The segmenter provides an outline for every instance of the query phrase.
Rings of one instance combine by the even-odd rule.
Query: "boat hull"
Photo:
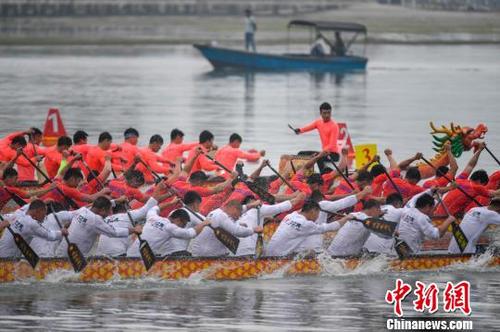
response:
[[[202,54],[212,65],[216,69],[235,69],[273,71],[308,71],[335,72],[365,70],[368,59],[362,57],[354,56],[332,57],[316,57],[305,55],[285,55],[256,53],[204,45],[195,44],[194,47],[199,50]]]
[[[120,280],[137,279],[147,277],[162,280],[180,280],[196,276],[202,279],[213,280],[244,280],[277,273],[284,276],[297,276],[320,275],[325,271],[320,260],[315,258],[294,260],[289,258],[263,258],[258,260],[246,258],[197,258],[167,259],[156,262],[150,271],[146,271],[141,260],[136,258],[120,258],[114,259],[98,257],[88,258],[88,266],[79,274],[74,273],[69,261],[61,258],[41,259],[35,270],[23,259],[0,259],[0,283],[31,280],[50,280],[51,276],[63,272],[68,280],[82,282],[104,282],[114,280]],[[466,263],[475,256],[469,255],[446,255],[426,255],[416,256],[401,260],[395,259],[387,261],[387,270],[392,271],[403,271],[434,270],[461,263]],[[352,270],[365,263],[370,261],[373,257],[348,257],[346,258],[332,258],[346,270]],[[500,266],[500,256],[494,255],[486,262],[486,266]]]

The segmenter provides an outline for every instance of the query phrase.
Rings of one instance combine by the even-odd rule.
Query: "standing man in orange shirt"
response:
[[[334,162],[339,161],[340,157],[337,142],[338,138],[339,130],[338,124],[331,118],[332,108],[330,104],[326,102],[321,104],[319,109],[321,117],[308,125],[301,128],[293,129],[297,135],[311,131],[317,129],[319,133],[322,146],[322,150],[330,153],[329,157],[330,156]],[[326,160],[319,160],[317,165],[321,168]]]
[[[238,133],[233,133],[229,139],[229,144],[225,146],[218,150],[215,156],[215,159],[227,168],[233,170],[235,166],[238,159],[244,159],[250,161],[257,162],[261,157],[265,156],[265,151],[263,150],[259,152],[255,151],[243,151],[240,147],[242,142],[242,138]]]

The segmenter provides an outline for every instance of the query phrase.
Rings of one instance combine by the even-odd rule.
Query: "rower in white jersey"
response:
[[[425,238],[434,239],[438,239],[446,233],[448,226],[456,219],[452,216],[449,216],[442,224],[437,227],[433,226],[430,216],[432,215],[435,202],[433,197],[429,193],[425,193],[419,196],[415,203],[415,207],[405,208],[401,216],[398,228],[399,239],[405,241],[413,252],[415,254],[420,252],[422,243]]]
[[[286,256],[299,253],[297,249],[310,235],[317,234],[322,234],[326,232],[338,230],[344,223],[352,217],[350,215],[331,223],[318,224],[315,222],[318,218],[320,213],[320,207],[318,203],[312,200],[307,200],[304,204],[300,212],[296,211],[286,216],[281,222],[265,249],[265,256]]]
[[[279,203],[271,205],[263,204],[259,207],[258,206],[253,208],[247,209],[238,220],[238,223],[242,226],[247,227],[252,229],[258,226],[263,226],[265,218],[271,217],[284,212],[291,210],[293,206],[299,203],[305,199],[305,194],[301,192],[301,193],[291,200],[289,200]],[[240,238],[239,246],[235,255],[233,256],[254,256],[255,254],[256,245],[258,234],[254,234],[250,236]],[[257,202],[254,196],[247,196],[242,203],[247,206],[248,206]]]
[[[361,254],[363,246],[370,234],[370,232],[363,224],[363,223],[356,220],[350,220],[339,230],[327,250],[327,254],[334,256],[352,256]],[[378,217],[382,214],[379,201],[372,199],[363,201],[363,211],[353,213],[350,215],[359,220],[364,220],[371,217]]]
[[[399,223],[400,218],[403,211],[403,200],[402,196],[398,193],[393,193],[388,195],[386,199],[386,204],[381,206],[382,215],[381,218],[388,221]],[[371,232],[363,247],[366,250],[371,253],[378,253],[383,254],[390,255],[394,254],[393,246],[394,246],[394,238],[384,238],[375,233]]]
[[[167,244],[174,238],[190,239],[194,238],[202,231],[204,227],[209,225],[211,223],[206,220],[191,228],[185,228],[190,219],[188,213],[182,209],[175,210],[166,218],[159,216],[159,207],[156,206],[149,210],[147,214],[147,220],[141,238],[148,242],[154,254],[163,257],[179,250]],[[127,252],[127,256],[132,257],[139,257],[139,241],[137,238]]]
[[[365,197],[371,194],[372,190],[370,186],[366,186],[362,191],[354,195],[351,195],[335,201],[324,200],[324,197],[320,191],[314,191],[311,196],[311,199],[318,202],[321,210],[318,218],[315,222],[318,224],[324,224],[328,222],[329,213],[335,213],[337,212],[353,206]],[[297,250],[299,252],[315,254],[323,252],[323,234],[314,234],[309,236],[306,240],[302,242]]]
[[[55,257],[55,252],[60,243],[62,239],[54,241],[51,241],[41,237],[35,236],[31,242],[30,245],[35,252],[41,257]],[[56,213],[60,223],[63,227],[68,228],[74,214],[74,211],[63,211],[64,207],[59,203],[55,202],[51,202],[47,205],[52,207],[49,211],[50,212],[52,208]],[[54,213],[49,213],[46,217],[42,224],[43,227],[49,230],[55,231],[59,231],[60,228],[55,217],[54,218]]]
[[[108,198],[101,196],[94,201],[91,208],[83,207],[75,211],[69,230],[69,234],[68,239],[70,243],[76,244],[85,256],[89,254],[91,249],[99,234],[106,235],[110,237],[122,237],[127,238],[129,234],[135,233],[140,235],[142,227],[138,225],[134,227],[121,228],[115,227],[105,222],[104,218],[108,217],[112,212],[112,203]],[[67,245],[66,241],[62,241],[56,251],[56,257],[67,257]]]
[[[486,207],[479,207],[473,208],[466,213],[461,222],[460,226],[465,235],[468,240],[468,243],[463,253],[476,253],[476,244],[481,234],[486,230],[489,225],[500,225],[500,197],[491,200],[490,204]],[[454,254],[460,253],[460,250],[454,237],[452,237],[448,248],[448,252]]]
[[[30,203],[26,210],[26,207],[11,214],[5,215],[4,218],[10,225],[13,232],[19,234],[29,244],[35,236],[37,236],[52,241],[56,241],[61,239],[63,235],[67,235],[68,231],[64,229],[56,231],[46,229],[41,224],[45,218],[47,210],[44,202],[37,199]],[[4,231],[0,239],[0,257],[19,257],[22,255],[18,248],[10,231]],[[4,224],[5,228],[8,226]]]
[[[260,233],[264,230],[262,226],[250,227],[244,227],[239,225],[237,221],[241,216],[242,212],[260,205],[260,201],[248,204],[244,208],[238,200],[231,200],[224,205],[224,206],[209,213],[207,217],[211,222],[212,227],[220,227],[232,234],[238,237],[246,237],[251,236],[256,233]],[[192,252],[193,256],[212,257],[226,256],[230,254],[229,249],[220,242],[216,237],[212,229],[206,227],[199,236],[192,241]]]

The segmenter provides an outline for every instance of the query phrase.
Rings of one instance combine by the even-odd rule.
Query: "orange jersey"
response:
[[[29,166],[17,165],[18,181],[35,181],[35,168],[31,164],[27,165]],[[37,145],[33,148],[33,144],[29,143],[22,151],[31,159],[35,160],[35,155],[45,156],[45,152],[47,151],[47,148],[43,148]],[[36,148],[36,154],[34,153]]]
[[[338,140],[339,129],[337,123],[332,120],[326,122],[321,118],[316,120],[310,124],[300,128],[300,133],[304,133],[317,129],[319,133],[322,146],[323,150],[331,152],[338,152],[337,140]]]
[[[246,152],[238,148],[234,148],[229,145],[226,145],[217,151],[216,156],[215,154],[215,159],[223,165],[230,170],[233,170],[238,159],[244,159],[250,161],[257,161],[261,158],[260,153],[256,152],[254,153]]]
[[[170,171],[170,167],[159,164],[159,162],[164,161],[162,158],[149,148],[147,147],[145,148],[140,148],[139,151],[141,158],[149,167],[153,171],[160,174],[166,174]],[[137,165],[136,169],[140,171],[144,174],[145,181],[149,183],[154,182],[154,177],[151,171],[150,171],[141,163]]]
[[[214,171],[220,168],[216,165],[204,155],[200,154],[197,158],[193,165],[190,173],[203,170],[204,171]],[[187,159],[190,160],[195,157],[197,147],[200,146],[203,152],[207,154],[207,149],[206,149],[201,145],[197,145],[196,147],[191,150],[190,151]]]
[[[57,150],[57,146],[53,146],[53,147],[48,148],[45,154],[44,164],[47,171],[47,176],[48,174],[49,178],[54,178],[57,174],[61,164],[63,157],[62,153]]]
[[[392,178],[393,181],[386,181],[383,185],[383,196],[387,197],[388,196],[393,193],[399,192],[394,188],[393,182],[399,190],[403,198],[410,198],[419,193],[423,192],[425,189],[420,186],[413,184],[409,183],[407,180],[399,178]]]
[[[130,167],[134,161],[134,157],[139,154],[139,148],[135,145],[131,144],[127,142],[122,142],[124,143],[120,144],[121,151],[118,152],[118,155],[122,157],[122,158],[126,160],[123,167],[126,169]]]
[[[83,201],[84,194],[79,189],[67,186],[67,185],[60,181],[56,180],[57,187],[68,197],[72,199],[80,207],[86,205]],[[53,201],[58,202],[64,205],[67,205],[67,202],[64,196],[55,188],[40,198],[45,202],[49,201]]]
[[[146,197],[139,189],[129,186],[126,182],[122,180],[115,179],[108,182],[108,187],[111,191],[111,196],[114,198],[118,198],[122,196],[126,196],[130,200],[136,199],[137,200],[143,202],[145,201]]]
[[[162,153],[162,156],[167,160],[169,160],[173,162],[176,162],[177,158],[182,157],[184,152],[189,151],[195,147],[198,146],[198,143],[190,143],[182,144],[170,143],[170,144],[166,146]]]

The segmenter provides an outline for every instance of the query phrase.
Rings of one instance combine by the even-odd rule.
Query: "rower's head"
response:
[[[324,200],[324,196],[322,192],[319,190],[314,190],[309,197],[309,201],[310,200],[320,203],[319,202]]]
[[[172,143],[178,144],[182,144],[183,140],[184,134],[182,131],[177,128],[175,128],[171,131],[170,135],[170,139]]]
[[[27,143],[25,138],[21,135],[14,137],[11,142],[10,147],[15,150],[19,150],[17,149],[22,148],[26,147]]]
[[[98,140],[98,144],[101,149],[104,150],[109,150],[111,146],[112,141],[112,137],[110,133],[108,132],[102,132],[99,136]]]
[[[72,143],[72,141],[70,137],[66,136],[62,136],[58,138],[57,145],[57,149],[60,153],[61,152],[68,150],[71,147]]]
[[[169,219],[171,222],[179,227],[184,228],[190,220],[190,219],[189,215],[187,211],[183,209],[178,209],[174,211],[169,215]]]
[[[47,213],[47,209],[46,205],[42,200],[38,199],[36,199],[31,202],[28,208],[27,214],[32,218],[37,221],[39,222],[43,222],[45,218]]]
[[[419,170],[418,167],[414,166],[408,168],[405,175],[405,179],[410,183],[415,185],[416,184],[421,180],[421,175]]]
[[[201,204],[202,200],[201,196],[196,192],[194,191],[188,191],[184,196],[183,200],[185,205],[189,206],[190,208],[196,212],[198,212]]]
[[[323,183],[323,180],[320,174],[317,173],[313,173],[308,177],[306,182],[311,190],[312,191],[319,190],[321,187]]]
[[[242,205],[246,205],[251,203],[255,201],[256,201],[256,197],[252,195],[248,195],[241,201]]]
[[[478,184],[483,185],[487,185],[489,181],[489,179],[488,175],[486,171],[481,169],[482,170],[477,170],[472,173],[470,177],[470,180],[475,183]]]
[[[376,164],[372,166],[370,170],[370,174],[372,175],[372,178],[375,178],[380,175],[385,173],[386,169],[382,164]]]
[[[200,186],[202,185],[208,180],[208,176],[202,171],[195,171],[190,175],[189,180],[190,184],[194,186]]]
[[[229,145],[234,148],[239,148],[241,145],[242,141],[242,137],[238,134],[236,133],[232,133],[229,139]]]
[[[199,136],[199,144],[200,144],[207,149],[211,149],[213,145],[214,140],[214,136],[210,131],[206,130],[205,130],[201,132]]]
[[[235,220],[239,219],[242,213],[242,204],[237,200],[231,200],[226,203],[225,204],[222,209],[226,214],[234,220]]]
[[[105,196],[101,196],[97,198],[93,201],[92,208],[91,207],[92,212],[102,217],[103,218],[105,218],[112,214],[112,204],[110,200],[106,197]]]
[[[319,108],[320,112],[320,114],[324,122],[327,122],[331,120],[332,107],[329,103],[325,102],[321,104]]]
[[[126,213],[127,211],[127,204],[123,203],[116,203],[114,207],[112,207],[112,212],[113,214]]]
[[[75,132],[73,136],[73,143],[74,145],[78,145],[87,144],[88,135],[85,131],[79,130]]]
[[[371,185],[373,181],[373,177],[370,172],[366,171],[359,171],[356,180],[355,180],[360,190],[362,190],[366,187]]]
[[[417,200],[415,204],[415,207],[423,213],[429,216],[431,216],[434,208],[435,202],[434,198],[429,194],[422,194]]]
[[[448,173],[449,169],[447,166],[440,166],[439,168],[438,166],[435,177],[438,178],[440,178],[444,176]]]
[[[126,171],[125,178],[128,185],[134,188],[138,188],[145,184],[144,174],[141,171],[137,170],[131,170],[127,172]]]
[[[488,209],[496,212],[500,214],[500,197],[497,197],[492,199],[488,207]]]
[[[18,173],[14,168],[10,167],[8,168],[7,168],[3,171],[2,180],[5,185],[10,186],[15,186],[17,183],[18,177]]]
[[[250,17],[252,13],[251,9],[247,8],[246,10],[245,8],[245,15],[246,17]]]
[[[376,200],[373,199],[363,200],[363,213],[364,213],[370,217],[378,217],[382,215],[382,212],[380,207],[380,203]]]
[[[40,144],[41,143],[43,138],[43,134],[41,130],[39,128],[34,127],[30,128],[31,134],[30,134],[32,142],[36,144]]]
[[[48,214],[52,213],[53,211],[57,213],[58,212],[65,210],[65,208],[61,203],[53,201],[50,201],[46,203],[47,211]]]
[[[392,193],[386,197],[386,205],[391,205],[395,207],[396,208],[402,208],[403,206],[403,197],[398,193]]]
[[[161,135],[156,134],[152,136],[151,137],[149,141],[149,146],[152,151],[156,153],[160,150],[164,142],[163,137],[162,139]]]
[[[259,176],[253,181],[255,185],[264,190],[265,191],[269,191],[269,182],[267,178],[262,176]]]
[[[133,145],[135,145],[138,143],[139,133],[135,128],[127,128],[124,132],[124,141],[129,143]]]
[[[313,222],[318,219],[320,211],[320,207],[318,203],[312,200],[306,200],[303,205],[300,214],[301,214],[308,220]]]
[[[80,169],[78,168],[69,168],[64,175],[63,179],[65,184],[73,188],[77,188],[78,186],[84,178],[82,173]]]

